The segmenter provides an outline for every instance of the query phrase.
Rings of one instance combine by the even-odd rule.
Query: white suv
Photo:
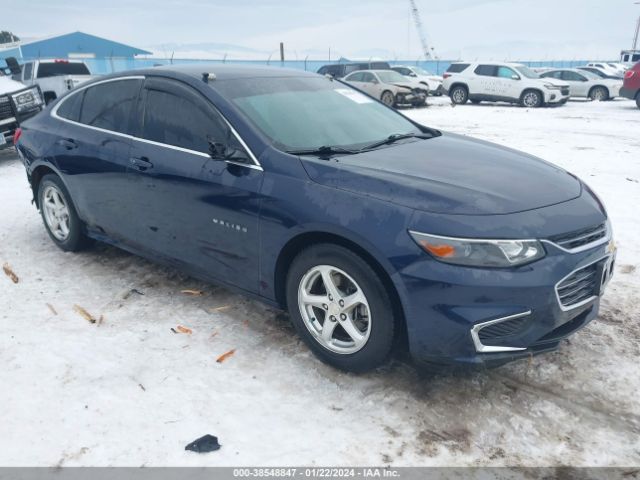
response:
[[[476,104],[482,101],[502,101],[520,104],[525,107],[533,108],[554,104],[558,105],[566,103],[569,98],[570,88],[567,83],[556,79],[540,78],[538,74],[521,64],[492,62],[482,63],[477,62],[469,63],[456,62],[452,64],[444,75],[443,88],[455,104],[463,104],[469,101]]]

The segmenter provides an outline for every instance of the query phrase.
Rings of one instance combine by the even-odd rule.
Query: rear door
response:
[[[130,169],[136,176],[133,201],[135,206],[135,241],[172,263],[187,265],[192,269],[248,290],[256,291],[258,278],[259,243],[258,220],[263,172],[254,157],[247,150],[226,121],[209,101],[193,88],[179,81],[155,77],[146,80],[137,110],[137,126],[130,157]],[[224,146],[235,160],[225,161],[216,159]]]
[[[143,83],[143,77],[129,77],[98,83],[69,96],[54,108],[53,115],[61,120],[51,153],[58,168],[63,172],[80,216],[91,230],[107,235],[116,241],[122,241],[129,237],[131,228],[129,221],[135,212],[135,207],[131,202],[131,176],[128,171],[129,151],[131,146],[130,129],[133,107]]]

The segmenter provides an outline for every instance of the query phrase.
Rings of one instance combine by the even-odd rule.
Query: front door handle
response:
[[[130,157],[130,162],[132,166],[136,169],[140,171],[145,171],[153,167],[153,165],[149,160],[147,157]]]
[[[64,139],[59,139],[56,143],[61,146],[62,146],[68,150],[76,149],[78,146],[74,139],[68,138],[62,138]]]

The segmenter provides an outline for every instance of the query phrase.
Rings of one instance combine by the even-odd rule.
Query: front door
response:
[[[187,85],[178,81],[156,78],[146,78],[138,109],[139,129],[133,140],[130,157],[130,170],[137,174],[136,203],[137,210],[135,241],[145,248],[174,263],[187,265],[193,270],[245,289],[256,291],[259,274],[259,241],[258,220],[263,172],[240,143],[228,125],[209,100]],[[229,162],[219,159],[223,150],[235,152]]]

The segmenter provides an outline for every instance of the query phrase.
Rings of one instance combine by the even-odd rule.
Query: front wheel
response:
[[[542,95],[538,92],[534,90],[530,90],[524,92],[521,99],[521,106],[529,108],[537,108],[541,106],[543,102]]]
[[[296,256],[288,272],[286,290],[289,315],[298,333],[316,356],[325,363],[346,371],[363,372],[375,368],[385,362],[392,349],[396,322],[388,293],[378,275],[367,262],[350,250],[334,244],[318,244],[304,250]]]
[[[91,243],[90,239],[84,235],[82,222],[78,216],[68,191],[59,177],[53,174],[47,174],[42,179],[38,188],[38,203],[45,227],[50,237],[57,246],[65,251],[79,251]]]
[[[395,103],[395,99],[393,93],[389,91],[385,91],[381,96],[381,102],[390,107],[393,107]]]

